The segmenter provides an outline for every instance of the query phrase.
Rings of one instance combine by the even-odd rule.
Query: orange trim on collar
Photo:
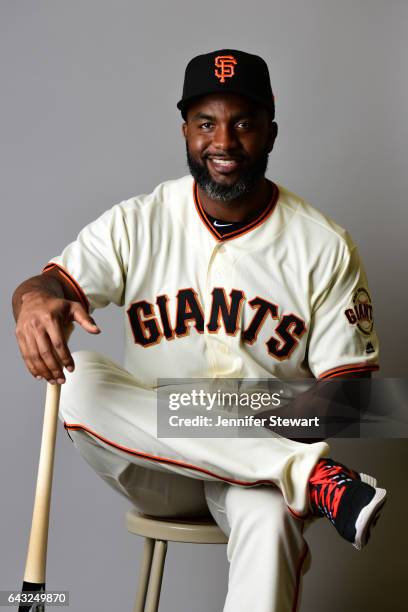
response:
[[[223,236],[213,226],[208,219],[201,202],[198,193],[197,182],[194,179],[193,186],[193,198],[199,217],[205,226],[217,241],[222,242],[233,239],[251,231],[266,221],[268,217],[272,214],[279,196],[279,190],[275,183],[271,182],[273,189],[272,197],[267,206],[260,214],[259,216],[245,226],[229,233]]]

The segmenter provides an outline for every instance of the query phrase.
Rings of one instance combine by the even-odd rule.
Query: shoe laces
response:
[[[322,460],[317,465],[309,481],[310,491],[310,500],[313,511],[318,514],[324,515],[333,523],[335,522],[340,502],[344,493],[351,482],[360,479],[357,473],[347,468],[341,464],[335,463],[330,460]]]

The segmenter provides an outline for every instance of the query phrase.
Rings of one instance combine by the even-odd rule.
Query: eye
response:
[[[250,129],[251,127],[251,122],[248,120],[241,120],[236,124],[237,128],[242,129]]]
[[[206,121],[199,124],[199,128],[206,131],[207,130],[212,129],[210,128],[214,125],[209,121]]]

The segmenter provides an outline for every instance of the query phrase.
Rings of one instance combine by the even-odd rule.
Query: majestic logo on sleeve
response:
[[[224,83],[226,78],[230,78],[234,76],[235,72],[235,65],[237,64],[237,60],[231,55],[226,55],[222,56],[217,56],[215,59],[215,74],[221,83]]]
[[[358,288],[353,295],[353,307],[345,310],[345,315],[350,324],[355,326],[365,335],[370,335],[373,329],[373,309],[371,299],[368,291],[364,288]]]
[[[277,305],[258,296],[248,302],[252,312],[249,322],[243,330],[240,326],[242,309],[246,300],[243,290],[232,289],[227,297],[224,287],[215,287],[212,291],[212,301],[207,321],[205,321],[204,311],[196,291],[192,288],[180,289],[176,296],[176,313],[172,321],[169,310],[170,297],[165,294],[157,296],[154,304],[143,300],[132,303],[127,312],[135,343],[143,347],[148,347],[158,344],[162,339],[171,340],[189,335],[192,328],[198,333],[218,334],[221,329],[228,335],[235,336],[240,332],[241,339],[244,343],[252,345],[257,341],[258,335],[268,319],[274,321],[274,333],[265,343],[268,354],[274,358],[281,361],[288,359],[306,330],[305,322],[294,313],[279,315]]]

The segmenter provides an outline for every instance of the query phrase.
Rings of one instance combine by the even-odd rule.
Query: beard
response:
[[[254,162],[243,171],[238,179],[231,185],[226,185],[216,182],[211,176],[205,162],[198,161],[192,158],[186,143],[187,163],[191,174],[197,183],[207,194],[211,199],[223,202],[228,202],[236,199],[253,191],[260,179],[264,177],[268,165],[269,151],[265,150]]]

